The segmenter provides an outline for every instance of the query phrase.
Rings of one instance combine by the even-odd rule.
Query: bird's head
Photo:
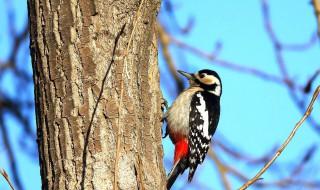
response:
[[[179,73],[186,77],[189,81],[190,87],[197,86],[201,87],[202,88],[206,91],[220,97],[222,92],[222,87],[221,80],[218,74],[214,71],[207,69],[203,70],[201,70],[195,73],[189,73],[182,71],[178,70]]]

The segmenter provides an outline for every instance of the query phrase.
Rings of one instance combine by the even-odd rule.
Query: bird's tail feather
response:
[[[176,162],[176,163],[173,167],[169,174],[168,173],[167,182],[167,189],[170,190],[171,187],[176,180],[178,176],[184,172],[187,168],[188,163],[188,159],[187,158],[183,158]]]
[[[197,167],[197,165],[194,165],[189,168],[188,182],[190,183],[192,180],[195,173],[195,171]]]

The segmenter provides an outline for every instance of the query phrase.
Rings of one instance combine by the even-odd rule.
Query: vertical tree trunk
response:
[[[156,17],[160,4],[159,0],[123,0],[119,1],[105,0],[29,0],[29,11],[31,42],[31,50],[34,74],[38,139],[42,182],[42,189],[149,189],[154,190],[165,189],[165,173],[162,162],[163,154],[161,139],[161,111],[160,107],[161,97],[157,59],[157,44],[155,32]]]

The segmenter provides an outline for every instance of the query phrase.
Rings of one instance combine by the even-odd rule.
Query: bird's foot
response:
[[[164,112],[168,110],[168,103],[166,99],[162,98],[161,107],[162,112]]]
[[[166,99],[163,98],[161,104],[161,109],[163,113],[161,120],[161,122],[165,122],[167,117],[167,113],[169,106],[168,108],[168,103]],[[166,138],[168,135],[167,127],[165,127],[166,129],[164,136],[161,138]],[[163,131],[162,129],[162,133],[163,135]]]

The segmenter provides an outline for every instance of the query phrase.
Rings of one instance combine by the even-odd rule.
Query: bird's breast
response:
[[[197,87],[192,87],[182,92],[176,99],[168,111],[167,118],[168,129],[169,135],[173,142],[178,141],[175,137],[184,138],[188,137],[189,129],[189,120],[190,108],[191,100],[193,96],[196,92],[201,91],[201,88]]]

